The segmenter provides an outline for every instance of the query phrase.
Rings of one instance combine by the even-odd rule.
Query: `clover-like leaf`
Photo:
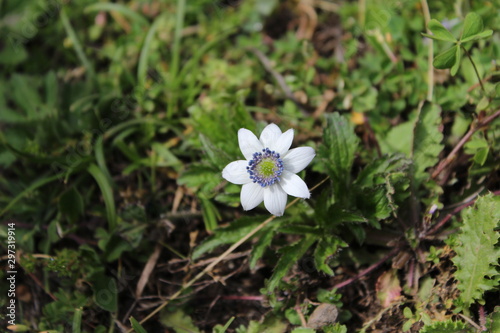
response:
[[[493,33],[493,30],[486,30],[477,34],[470,36],[466,38],[461,39],[461,41],[462,43],[472,41],[486,38],[490,37]]]
[[[451,68],[455,65],[457,58],[457,48],[459,48],[460,47],[456,45],[451,48],[436,56],[433,62],[434,67],[440,69],[444,69]]]
[[[468,14],[467,14],[466,18],[465,18],[463,30],[461,38],[461,40],[463,40],[469,37],[471,37],[478,34],[479,33],[483,30],[483,22],[481,18],[478,14],[472,12]]]
[[[434,19],[431,19],[428,24],[428,29],[434,34],[432,35],[426,34],[422,34],[425,36],[433,39],[451,42],[457,42],[456,38],[452,35],[450,31],[445,28],[438,20]]]
[[[461,62],[461,58],[462,52],[461,47],[457,46],[456,47],[456,55],[455,62],[451,69],[450,74],[453,76],[455,76],[460,66]]]

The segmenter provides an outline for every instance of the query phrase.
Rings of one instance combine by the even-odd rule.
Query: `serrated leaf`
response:
[[[463,43],[476,40],[482,39],[490,37],[493,33],[493,30],[486,30],[479,33],[477,34],[464,39],[461,42]]]
[[[323,138],[324,144],[320,148],[319,155],[325,160],[325,164],[330,176],[336,180],[342,180],[349,179],[350,171],[354,160],[354,156],[359,140],[357,136],[355,135],[352,124],[347,119],[336,112],[331,115],[327,116],[327,126],[324,130]]]
[[[465,17],[463,32],[461,38],[462,42],[464,39],[469,38],[480,33],[483,29],[483,22],[481,17],[477,14],[473,12],[470,13]]]
[[[440,69],[445,69],[452,68],[455,64],[457,59],[456,54],[458,46],[455,45],[449,49],[443,52],[434,58],[433,65],[435,68]]]
[[[160,321],[164,326],[172,328],[176,333],[199,333],[200,331],[194,324],[192,318],[188,315],[182,310],[178,309],[173,312],[171,312],[164,308],[160,314]]]
[[[455,273],[455,278],[459,281],[458,288],[461,292],[460,299],[467,308],[475,301],[482,301],[484,292],[493,289],[500,281],[490,278],[498,274],[496,268],[500,258],[500,248],[495,247],[499,239],[499,231],[496,229],[500,220],[500,197],[489,194],[478,198],[474,207],[470,207],[463,211],[462,215],[463,219],[463,225],[454,245],[452,248],[456,252],[456,256],[452,259],[457,269]]]
[[[451,67],[450,74],[453,76],[455,76],[459,68],[461,63],[461,59],[462,51],[460,47],[456,47],[456,57],[454,65]]]
[[[412,157],[414,161],[415,179],[417,185],[428,178],[429,176],[426,171],[427,168],[435,165],[439,161],[438,157],[444,146],[442,145],[443,135],[439,130],[441,123],[441,109],[438,105],[427,102],[425,102],[421,107],[414,130],[412,149]]]
[[[254,217],[243,217],[231,223],[228,227],[217,229],[212,236],[208,238],[195,248],[192,255],[192,259],[194,260],[198,258],[203,254],[212,250],[221,245],[234,243],[250,232],[252,230],[260,223],[267,218],[263,216],[256,216]]]
[[[427,35],[431,38],[439,40],[452,42],[456,42],[456,38],[437,20],[435,19],[431,19],[428,24],[428,29],[434,34],[432,35]]]
[[[296,243],[292,245],[284,247],[279,251],[283,253],[276,265],[273,274],[270,278],[267,285],[267,289],[269,293],[272,293],[286,274],[297,261],[299,261],[312,244],[316,241],[316,237],[310,235],[306,235],[306,236]]]
[[[254,245],[251,254],[251,258],[249,262],[250,269],[254,269],[257,262],[263,255],[265,251],[270,245],[272,241],[274,234],[274,230],[268,230],[271,228],[266,228],[262,232],[261,238],[260,236],[258,240]]]
[[[333,270],[330,268],[326,262],[329,257],[335,255],[340,247],[347,247],[346,243],[340,239],[334,236],[325,236],[319,240],[314,252],[314,260],[316,268],[321,271],[328,275],[333,276],[334,274]]]
[[[494,311],[494,312],[490,314],[488,320],[488,324],[489,332],[500,332],[500,306],[495,306]]]
[[[448,320],[446,321],[438,322],[434,322],[430,325],[424,326],[420,331],[420,333],[469,333],[473,331],[464,323],[457,321]]]

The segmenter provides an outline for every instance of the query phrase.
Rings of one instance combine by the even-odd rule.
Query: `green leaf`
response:
[[[115,204],[112,187],[107,178],[100,168],[95,164],[91,164],[86,170],[93,176],[97,183],[102,193],[106,208],[107,218],[110,230],[114,230],[116,226],[117,220]]]
[[[194,324],[192,318],[188,315],[182,310],[178,309],[173,312],[169,312],[166,308],[160,314],[160,321],[164,326],[172,328],[176,333],[199,333],[200,331]]]
[[[258,260],[262,257],[266,250],[270,245],[272,241],[274,234],[274,226],[269,228],[264,228],[261,233],[261,235],[258,240],[253,246],[251,257],[249,263],[250,269],[254,269],[256,265]]]
[[[340,177],[350,173],[355,153],[359,140],[355,134],[352,125],[348,119],[336,112],[327,117],[327,126],[324,131],[323,157],[327,159],[330,163],[329,167],[334,175]]]
[[[489,316],[488,320],[488,324],[489,332],[500,332],[500,306],[495,306],[494,310]]]
[[[442,145],[443,135],[438,128],[441,126],[441,109],[438,105],[427,102],[424,102],[420,109],[418,117],[414,128],[412,150],[412,157],[414,161],[414,167],[416,186],[429,177],[426,169],[435,165],[439,161],[438,157],[444,146]]]
[[[471,41],[479,40],[480,39],[484,39],[489,37],[493,34],[493,30],[486,30],[479,33],[477,34],[464,39],[461,42],[463,43]]]
[[[454,65],[451,68],[450,74],[453,76],[455,76],[460,66],[461,62],[462,49],[460,47],[456,47],[456,57]]]
[[[33,191],[45,185],[46,184],[54,181],[61,178],[63,175],[62,173],[49,177],[43,177],[32,182],[30,186],[25,189],[10,201],[0,212],[0,216],[4,215],[7,211],[11,208],[21,199]]]
[[[472,12],[468,14],[467,15],[465,19],[462,35],[460,39],[463,41],[463,40],[474,36],[481,32],[484,28],[482,18],[477,14],[473,12]]]
[[[298,327],[300,328],[296,328],[291,331],[291,333],[316,333],[316,330],[315,330],[311,328]]]
[[[150,28],[146,35],[141,51],[139,58],[137,72],[137,80],[140,87],[144,87],[146,82],[147,67],[148,63],[149,55],[149,50],[150,52],[152,42],[157,30],[160,26],[164,19],[162,16],[158,16],[153,23]]]
[[[350,173],[359,141],[353,129],[353,125],[347,119],[336,112],[327,116],[327,125],[324,130],[323,139],[323,144],[319,150],[319,155],[322,159],[328,173],[332,179],[336,197],[344,197],[348,190],[350,183]]]
[[[316,241],[316,237],[310,235],[306,235],[303,239],[292,245],[283,247],[280,251],[282,254],[275,267],[273,274],[269,280],[268,279],[267,290],[271,294],[294,264],[299,261],[312,244]]]
[[[322,328],[323,332],[326,333],[347,333],[347,327],[344,325],[339,324],[341,323],[336,323],[333,325],[329,325]]]
[[[425,326],[418,332],[423,333],[469,333],[473,331],[464,323],[459,321],[456,322],[451,320],[439,322],[434,322],[430,325]]]
[[[84,210],[83,201],[82,197],[75,187],[73,187],[63,194],[62,195],[59,201],[59,208],[60,212],[67,216],[70,222],[75,223],[79,217],[83,215]]]
[[[456,55],[457,51],[456,49],[460,47],[456,45],[454,46],[435,57],[433,63],[434,67],[438,69],[445,69],[452,68],[454,64],[455,65],[457,59]]]
[[[226,323],[224,326],[217,324],[213,329],[213,333],[225,333],[226,331],[234,320],[235,318],[236,317],[231,317]]]
[[[333,270],[329,266],[326,262],[328,258],[335,255],[341,247],[347,247],[346,243],[340,239],[334,236],[325,236],[319,240],[314,252],[314,259],[316,268],[321,271],[328,275],[333,276],[334,274]]]
[[[428,24],[428,29],[432,31],[433,35],[425,35],[433,39],[451,42],[456,42],[456,38],[437,20],[435,19],[431,19]]]
[[[147,333],[147,332],[142,326],[134,317],[130,317],[129,319],[131,323],[132,327],[135,331],[137,333]]]
[[[109,312],[116,312],[118,307],[118,291],[115,279],[108,276],[103,272],[96,272],[89,278],[93,291],[93,298],[95,303],[100,307],[105,310]]]
[[[468,208],[462,212],[463,225],[454,245],[452,248],[456,252],[456,256],[452,259],[457,269],[455,276],[458,281],[458,289],[461,291],[460,298],[467,309],[474,301],[483,302],[483,293],[498,286],[499,280],[491,278],[498,274],[497,269],[500,257],[500,248],[495,246],[499,240],[500,234],[497,229],[500,218],[500,196],[494,196],[492,193],[478,198],[474,206]]]
[[[84,8],[84,13],[95,12],[107,11],[112,12],[117,12],[130,19],[142,25],[148,25],[148,20],[137,11],[133,10],[126,6],[122,4],[107,2],[103,2],[99,3],[95,3]]]
[[[203,193],[199,193],[199,197],[201,204],[203,219],[205,226],[206,231],[212,231],[216,229],[218,225],[218,222],[221,218],[219,213],[216,207],[211,200],[209,200]]]

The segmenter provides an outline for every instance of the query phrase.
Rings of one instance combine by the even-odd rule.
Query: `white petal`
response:
[[[248,165],[248,161],[244,160],[240,160],[229,163],[223,170],[222,173],[222,177],[228,181],[234,184],[238,184],[239,185],[248,183],[252,181],[246,169]]]
[[[248,183],[242,186],[240,197],[241,203],[244,210],[250,210],[254,208],[262,202],[264,198],[264,188],[257,184],[252,182],[253,183]]]
[[[293,173],[297,173],[303,170],[312,160],[315,156],[314,148],[309,147],[300,147],[289,150],[287,154],[282,158],[284,167],[284,169]]]
[[[304,181],[298,176],[293,173],[284,170],[280,178],[281,178],[279,184],[287,194],[296,197],[302,198],[306,198],[306,199],[310,198],[310,193],[308,188]]]
[[[272,214],[276,216],[282,216],[284,212],[286,206],[287,200],[287,195],[279,185],[275,184],[264,188],[264,204],[267,210]]]
[[[239,146],[244,156],[248,160],[252,160],[252,155],[256,152],[261,152],[263,148],[264,148],[262,144],[252,132],[247,129],[241,128],[238,132],[238,136]]]
[[[278,138],[280,137],[282,133],[280,129],[277,125],[273,124],[268,124],[264,129],[261,134],[260,139],[261,143],[263,144],[264,148],[269,147],[277,142]]]
[[[269,146],[270,149],[273,150],[278,153],[282,156],[286,153],[287,153],[292,143],[293,139],[294,133],[293,129],[288,130],[282,134],[280,136],[276,141]]]

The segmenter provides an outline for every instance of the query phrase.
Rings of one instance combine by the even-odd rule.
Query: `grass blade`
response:
[[[93,67],[91,63],[86,56],[84,52],[81,44],[74,30],[69,21],[64,9],[62,9],[60,15],[61,19],[66,32],[72,43],[76,53],[81,62],[85,68],[88,74],[90,79],[95,83],[95,73]]]
[[[186,4],[186,0],[178,0],[177,2],[176,23],[175,28],[174,41],[172,51],[171,70],[170,77],[171,81],[170,90],[172,94],[168,104],[167,112],[167,116],[170,120],[173,114],[173,109],[177,103],[177,97],[178,95],[176,91],[178,86],[176,78],[179,72],[180,60],[181,45],[182,31],[184,23],[185,10]]]
[[[149,55],[150,45],[157,30],[163,18],[160,16],[154,21],[149,30],[147,34],[139,57],[137,77],[138,81],[140,87],[144,88],[146,78],[147,70],[147,63]]]
[[[0,211],[0,216],[4,215],[5,213],[21,199],[26,195],[31,192],[40,187],[55,180],[60,179],[63,177],[64,173],[59,173],[51,177],[46,177],[35,181],[27,188],[19,194],[11,201],[10,200],[9,204]]]
[[[103,172],[97,165],[93,163],[86,169],[93,177],[96,181],[102,193],[106,208],[106,212],[110,230],[114,230],[116,228],[117,220],[115,204],[113,195],[113,191],[110,183],[107,178]]]

